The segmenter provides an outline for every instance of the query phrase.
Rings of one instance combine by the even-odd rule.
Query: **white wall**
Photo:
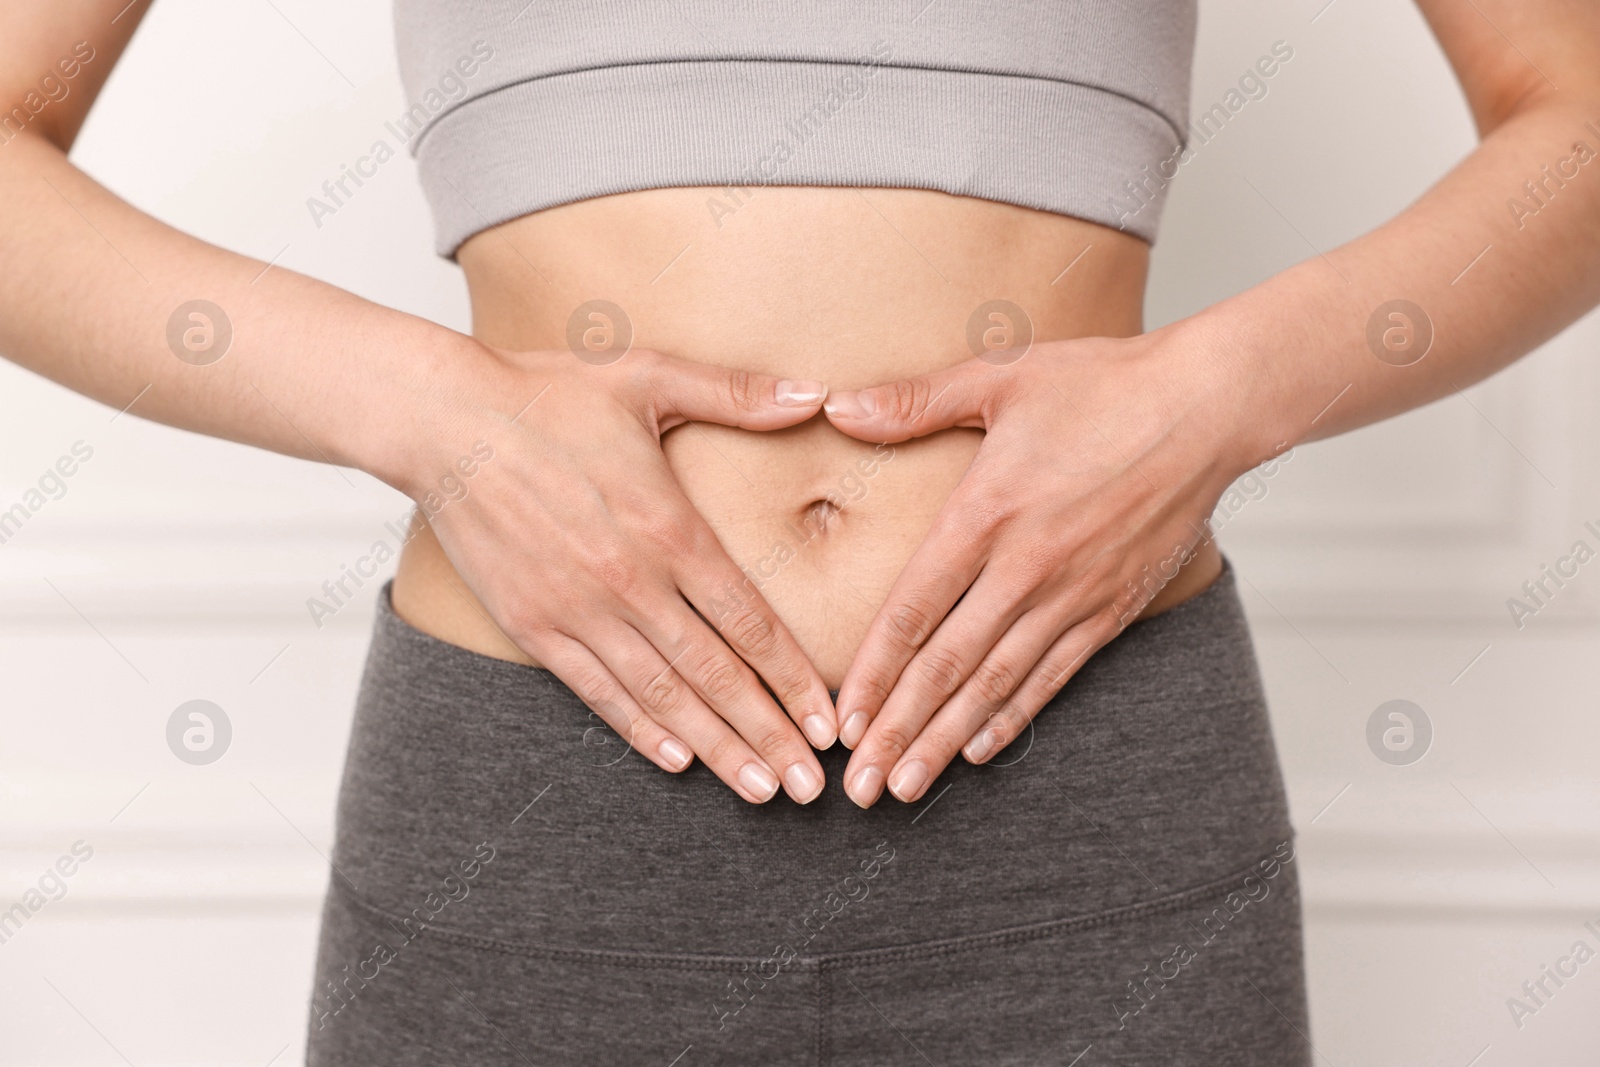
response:
[[[0,1064],[268,1064],[298,1060],[337,776],[369,618],[370,597],[316,630],[303,601],[371,541],[406,501],[365,476],[274,457],[119,416],[6,364],[0,367],[0,504],[8,505],[80,439],[95,455],[0,554],[0,907],[7,907],[78,839],[95,849],[66,892],[0,948]],[[1340,440],[1299,449],[1223,536],[1244,577],[1304,854],[1314,1029],[1320,1064],[1491,1066],[1592,1062],[1600,1029],[1600,963],[1586,968],[1519,1031],[1504,1001],[1600,921],[1600,731],[1594,713],[1600,658],[1600,568],[1587,569],[1519,632],[1504,601],[1600,518],[1594,419],[1600,323],[1593,316],[1503,376],[1415,414]],[[151,13],[87,127],[74,158],[125,198],[185,230],[461,329],[468,323],[460,274],[432,258],[424,205],[408,158],[390,162],[351,205],[316,228],[304,202],[402,108],[386,4],[165,0]],[[1412,199],[1472,144],[1470,123],[1448,70],[1414,10],[1378,0],[1204,2],[1194,104],[1209,107],[1274,40],[1290,42],[1296,58],[1182,171],[1157,256],[1149,319],[1167,322],[1377,223]],[[172,709],[197,697],[224,707],[236,732],[228,757],[209,767],[180,764],[164,742]],[[1364,740],[1368,715],[1395,697],[1421,704],[1436,729],[1431,751],[1410,767],[1380,763]],[[1494,284],[1487,271],[1460,284]]]

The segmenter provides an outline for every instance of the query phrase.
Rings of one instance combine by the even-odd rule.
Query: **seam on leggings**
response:
[[[1128,919],[1175,910],[1206,897],[1257,871],[1260,862],[1276,856],[1268,851],[1251,864],[1221,878],[1165,896],[1080,916],[1049,920],[977,934],[861,950],[796,957],[791,967],[824,969],[844,965],[859,967],[898,963],[1043,940],[1113,924]],[[564,948],[481,936],[430,922],[423,932],[449,942],[511,955],[640,969],[674,969],[734,972],[764,958],[759,956],[700,954],[642,953],[617,950]],[[355,891],[334,882],[329,889],[362,910],[384,919],[404,918],[373,904]]]
[[[1223,711],[1245,705],[1260,706],[1264,714],[1265,708],[1258,692],[1226,697],[1193,705],[1184,704],[1181,708],[1182,714],[1189,719],[1214,712]],[[1171,709],[1175,703],[1171,699],[1130,697],[1125,699],[1118,697],[1117,704],[1118,711],[1138,710],[1153,708]],[[1064,699],[1059,696],[1052,699],[1052,703]],[[1067,707],[1069,714],[1074,710],[1069,705],[1061,705]]]
[[[826,1038],[827,1014],[829,1006],[826,973],[826,968],[819,966],[816,970],[816,996],[817,1008],[816,1049],[817,1067],[824,1067],[827,1047]]]

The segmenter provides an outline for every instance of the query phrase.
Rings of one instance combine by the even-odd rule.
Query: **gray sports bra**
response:
[[[395,0],[396,32],[408,109],[391,127],[415,155],[435,220],[437,250],[447,257],[478,230],[551,206],[626,191],[675,186],[714,186],[705,209],[716,219],[765,184],[923,188],[1077,216],[1154,240],[1165,190],[1185,140],[1196,0],[683,0]]]

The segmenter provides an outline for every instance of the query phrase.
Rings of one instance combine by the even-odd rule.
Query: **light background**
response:
[[[123,417],[8,365],[0,365],[0,506],[8,506],[79,439],[95,455],[0,554],[0,911],[79,838],[96,851],[60,899],[0,947],[0,1064],[283,1064],[299,1059],[337,780],[375,589],[318,631],[304,601],[364,549],[407,502],[366,476],[286,459]],[[1315,1043],[1318,1064],[1489,1066],[1595,1063],[1600,1032],[1600,961],[1589,964],[1518,1030],[1505,1002],[1600,920],[1599,564],[1587,568],[1519,632],[1504,602],[1600,519],[1594,423],[1600,322],[1594,315],[1495,380],[1380,427],[1298,450],[1222,537],[1242,573],[1301,843]],[[73,158],[140,208],[213,242],[282,264],[459,329],[469,325],[460,273],[432,257],[425,205],[409,158],[396,159],[318,230],[304,203],[404,108],[385,2],[163,0],[148,18],[104,93]],[[1296,55],[1181,173],[1156,255],[1148,322],[1168,322],[1377,224],[1414,198],[1474,143],[1469,116],[1445,61],[1411,5],[1367,0],[1205,0],[1194,84],[1195,111],[1211,106],[1278,39]],[[225,707],[236,733],[227,757],[208,768],[183,765],[165,747],[165,722],[176,705],[200,697]],[[1365,745],[1367,716],[1394,697],[1417,701],[1434,723],[1433,750],[1411,767],[1382,764]],[[1478,268],[1458,284],[1490,287],[1494,273]],[[1531,224],[1564,225],[1556,209]]]

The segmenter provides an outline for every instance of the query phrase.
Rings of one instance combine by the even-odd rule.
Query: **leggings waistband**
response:
[[[886,798],[869,811],[857,809],[838,787],[848,752],[837,746],[819,755],[830,785],[813,804],[748,805],[700,765],[670,776],[631,751],[550,672],[484,657],[421,634],[394,614],[385,589],[356,712],[340,803],[334,878],[374,909],[399,916],[440,913],[434,904],[468,893],[442,909],[436,924],[487,941],[630,953],[747,958],[769,952],[774,938],[855,894],[815,947],[822,954],[875,951],[1065,922],[1142,906],[1232,877],[1291,838],[1278,764],[1248,632],[1230,568],[1210,588],[1160,616],[1137,622],[1088,662],[1038,717],[1033,730],[990,765],[976,768],[958,759],[916,806]]]

